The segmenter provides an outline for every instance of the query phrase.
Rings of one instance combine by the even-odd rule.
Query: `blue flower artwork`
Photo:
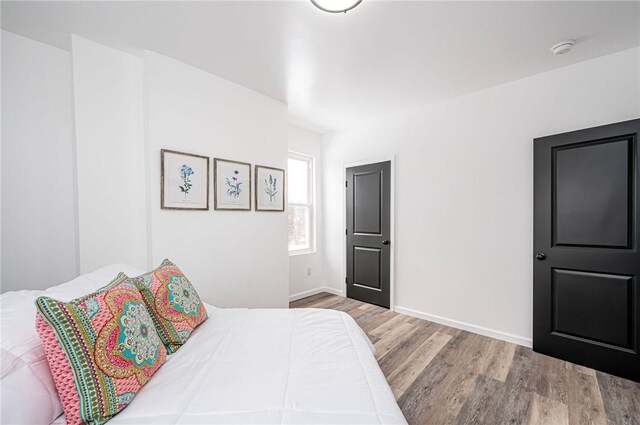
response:
[[[161,149],[161,209],[209,210],[209,158],[204,156],[176,151]]]
[[[251,195],[252,191],[251,178],[251,164],[243,162],[231,160],[227,160],[214,158],[214,182],[215,186],[214,203],[215,210],[250,210],[251,206]]]
[[[241,189],[242,182],[238,178],[239,173],[238,169],[233,171],[234,175],[231,178],[227,177],[225,178],[227,187],[226,191],[227,195],[234,198],[238,198],[242,193],[242,187]]]
[[[184,193],[186,199],[193,185],[190,178],[194,173],[193,169],[189,165],[183,164],[180,169],[180,174],[183,184],[179,186],[180,190]]]
[[[285,170],[266,166],[256,165],[256,205],[256,211],[284,211],[284,196],[286,192],[285,185]]]
[[[278,192],[277,187],[277,178],[275,177],[271,174],[269,174],[269,178],[268,179],[264,178],[264,190],[267,195],[269,198],[269,203],[273,203],[276,196]]]

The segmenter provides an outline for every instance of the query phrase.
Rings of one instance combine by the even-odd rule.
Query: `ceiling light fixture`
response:
[[[323,11],[330,13],[345,13],[359,5],[363,0],[310,0],[317,8]]]
[[[564,40],[557,43],[552,46],[550,50],[555,55],[561,55],[570,51],[575,44],[575,40],[569,39],[568,40]]]

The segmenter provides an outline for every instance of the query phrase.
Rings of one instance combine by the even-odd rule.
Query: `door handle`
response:
[[[384,245],[390,245],[390,241],[388,240],[383,240],[382,243]]]
[[[538,253],[535,257],[536,259],[540,261],[544,261],[546,258],[546,254],[544,253]]]

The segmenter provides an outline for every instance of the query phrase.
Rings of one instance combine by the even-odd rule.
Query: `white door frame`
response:
[[[395,311],[395,216],[395,155],[390,155],[364,160],[346,163],[343,166],[343,181],[346,181],[346,172],[347,168],[383,162],[390,161],[390,238],[391,242],[390,247],[390,310]],[[343,224],[342,228],[347,229],[346,204],[346,186],[343,186],[342,207]],[[342,245],[343,249],[342,264],[343,275],[347,277],[346,250],[346,235],[343,235],[343,241]],[[347,297],[347,284],[345,280],[344,287],[344,296]]]

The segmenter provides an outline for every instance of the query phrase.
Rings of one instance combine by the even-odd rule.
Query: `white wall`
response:
[[[79,223],[80,273],[86,273],[108,264],[124,262],[144,269],[148,264],[146,233],[146,200],[141,63],[140,58],[73,35],[72,39],[73,83],[75,106],[75,127]]]
[[[323,214],[322,191],[322,152],[321,135],[296,126],[288,125],[288,150],[315,157],[315,234],[316,252],[310,253],[289,255],[289,292],[290,300],[298,299],[327,290],[324,279],[323,262]]]
[[[224,307],[286,307],[288,302],[288,265],[286,212],[178,211],[160,210],[160,149],[165,148],[265,165],[286,168],[287,148],[286,105],[238,85],[166,57],[147,52],[141,58],[73,35],[72,54],[3,32],[2,119],[2,202],[3,290],[48,287],[117,261],[150,270],[167,257],[182,267],[207,302]]]
[[[286,105],[238,85],[172,59],[148,52],[144,56],[145,95],[150,168],[152,256],[154,266],[167,256],[178,264],[197,286],[199,292],[206,301],[222,307],[287,307],[288,298],[287,216],[283,212],[229,211],[186,211],[160,210],[160,149],[163,148],[281,168],[286,168],[287,142]]]
[[[71,78],[71,60],[70,53],[2,30],[2,265],[2,291],[21,289],[41,289],[72,279],[77,273],[74,193],[73,130]]]
[[[532,138],[636,118],[640,117],[640,50],[636,48],[541,74],[374,122],[361,123],[348,131],[331,134],[323,138],[325,213],[325,274],[327,283],[339,289],[344,288],[343,255],[343,163],[396,154],[395,200],[396,204],[396,305],[398,311],[438,320],[523,344],[530,344],[532,333],[532,156]]]

